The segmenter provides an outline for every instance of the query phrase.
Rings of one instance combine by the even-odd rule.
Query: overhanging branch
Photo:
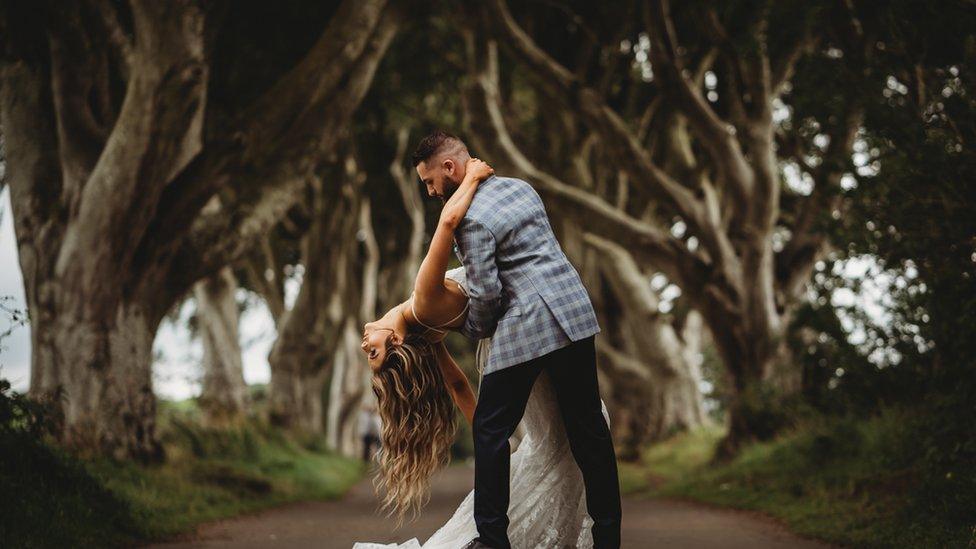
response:
[[[719,167],[722,178],[729,186],[740,210],[746,210],[753,194],[754,178],[752,170],[739,144],[731,125],[718,116],[692,82],[680,54],[667,0],[656,0],[647,4],[645,12],[652,41],[651,54],[653,65],[664,82],[665,91],[674,98],[675,102],[687,116],[692,127]]]
[[[319,137],[306,143],[292,154],[256,172],[237,174],[234,184],[255,186],[260,191],[229,204],[226,211],[199,216],[185,235],[173,242],[155,259],[156,263],[169,266],[161,271],[162,279],[156,282],[169,288],[166,299],[175,300],[196,280],[208,275],[227,263],[236,260],[253,245],[254,240],[274,226],[301,196],[305,182],[313,175],[322,157],[332,149],[344,135],[351,117],[372,81],[377,68],[398,27],[397,14],[386,12],[354,67],[330,101],[318,104],[309,115],[318,125]]]
[[[587,88],[574,77],[572,73],[539,48],[511,16],[503,0],[491,0],[489,9],[497,30],[504,38],[503,42],[536,74],[540,86],[546,86],[552,94],[559,94],[570,104],[576,106],[589,126],[600,134],[610,155],[617,160],[628,175],[635,188],[663,201],[682,217],[710,255],[715,266],[731,277],[737,269],[736,256],[728,239],[721,231],[721,220],[714,217],[714,209],[708,207],[688,188],[675,181],[652,160],[627,123],[609,106],[604,102],[597,91]]]

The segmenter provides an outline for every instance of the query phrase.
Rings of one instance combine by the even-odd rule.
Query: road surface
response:
[[[369,480],[362,481],[340,500],[327,502],[304,502],[201,526],[195,533],[171,542],[151,546],[159,549],[228,548],[334,548],[349,549],[356,540],[382,543],[403,542],[415,536],[422,542],[448,519],[472,486],[474,469],[466,465],[457,465],[444,470],[434,481],[431,500],[419,519],[394,532],[392,522],[376,514],[376,498]],[[623,548],[700,548],[827,549],[828,545],[795,536],[773,521],[752,513],[719,509],[678,501],[633,497],[623,499]]]

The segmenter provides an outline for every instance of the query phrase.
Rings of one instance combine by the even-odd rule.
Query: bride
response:
[[[407,513],[417,514],[428,499],[430,476],[449,461],[449,448],[455,436],[454,404],[471,423],[476,400],[467,379],[445,347],[443,339],[449,329],[462,327],[467,309],[467,293],[464,267],[446,270],[455,230],[468,209],[479,183],[494,172],[489,165],[477,159],[469,159],[462,184],[445,203],[428,252],[421,265],[411,297],[375,321],[365,324],[362,347],[373,372],[372,386],[377,397],[383,425],[378,486],[383,490],[382,505],[401,523]],[[534,384],[519,428],[524,434],[510,460],[509,538],[513,547],[536,548],[571,547],[592,548],[591,519],[586,510],[583,480],[572,454],[548,375],[544,371]],[[479,536],[474,518],[472,490],[462,502],[452,517],[422,545],[414,538],[402,544],[355,543],[354,549],[403,548],[434,548],[457,549]],[[479,340],[475,358],[480,372],[485,367],[491,337]],[[610,422],[604,406],[604,418]]]

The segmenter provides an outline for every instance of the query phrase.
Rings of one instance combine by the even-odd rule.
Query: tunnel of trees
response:
[[[355,414],[374,398],[359,344],[361,326],[408,296],[438,213],[412,171],[408,155],[420,137],[435,126],[456,132],[501,174],[524,178],[542,195],[561,244],[591,293],[603,330],[598,339],[600,379],[620,459],[636,459],[646,445],[701,426],[726,426],[716,459],[731,459],[748,443],[773,438],[806,413],[871,415],[884,405],[903,403],[946,422],[933,452],[956,459],[976,453],[962,420],[975,412],[976,212],[976,32],[972,10],[959,3],[890,2],[883,10],[868,2],[506,2],[460,3],[369,0],[264,2],[87,0],[76,2],[0,2],[0,188],[9,191],[31,336],[30,397],[51,406],[60,444],[122,459],[164,461],[153,389],[153,343],[162,321],[176,322],[184,302],[195,306],[188,330],[203,343],[198,404],[208,427],[232,428],[256,416],[284,431],[324,438],[332,450],[350,456],[359,452]],[[240,294],[254,295],[269,312],[277,335],[267,358],[272,378],[259,400],[243,380]],[[450,342],[473,379],[472,345],[453,335]],[[868,314],[861,298],[870,286],[881,313]]]

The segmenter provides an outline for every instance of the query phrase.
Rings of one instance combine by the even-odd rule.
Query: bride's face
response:
[[[366,354],[368,363],[373,372],[378,371],[385,361],[389,348],[398,341],[398,337],[392,329],[378,326],[374,323],[367,323],[364,328],[363,338],[361,347]]]

